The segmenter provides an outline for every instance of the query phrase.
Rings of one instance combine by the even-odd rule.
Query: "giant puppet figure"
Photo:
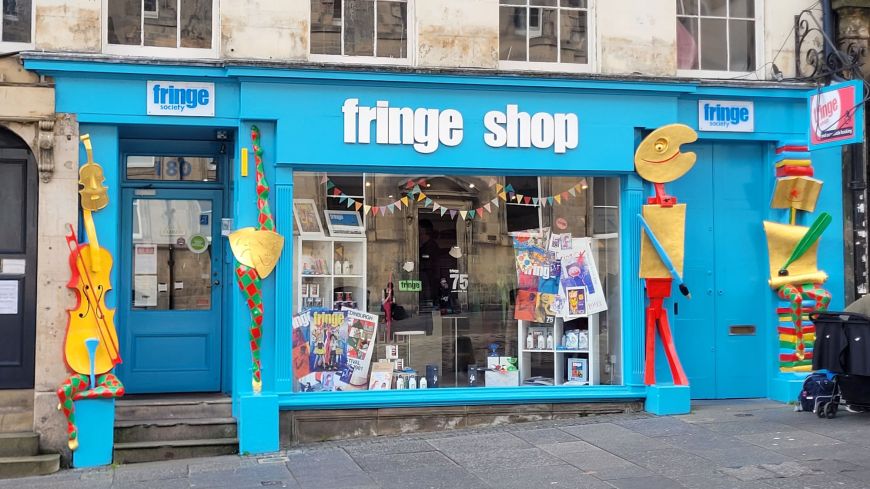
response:
[[[644,231],[641,236],[640,277],[646,281],[646,292],[649,302],[646,308],[645,355],[645,385],[655,385],[655,337],[656,329],[661,338],[675,385],[688,385],[688,381],[677,354],[663,301],[670,296],[673,279],[677,279],[681,293],[689,298],[689,291],[682,282],[685,228],[686,204],[678,204],[676,197],[665,194],[664,184],[675,180],[690,170],[696,161],[695,152],[680,152],[681,145],[697,141],[697,133],[686,125],[672,124],[657,128],[642,141],[635,153],[636,170],[642,178],[654,184],[655,196],[649,197],[638,217]]]
[[[777,149],[774,164],[777,178],[771,205],[775,209],[787,209],[789,213],[789,224],[764,221],[764,229],[768,240],[770,284],[782,301],[777,305],[780,367],[781,372],[807,372],[812,370],[814,327],[807,317],[810,313],[827,309],[832,295],[822,287],[827,278],[826,273],[817,269],[817,250],[820,236],[832,220],[832,216],[825,212],[820,213],[809,228],[796,225],[798,211],[813,213],[823,184],[813,177],[814,171],[811,165],[810,154],[805,143],[782,143]]]
[[[233,232],[229,237],[230,245],[237,262],[236,271],[237,282],[246,300],[251,317],[249,328],[249,337],[252,365],[252,392],[259,394],[262,389],[260,350],[264,309],[261,284],[261,280],[266,277],[274,270],[283,248],[284,238],[275,231],[275,223],[269,205],[269,188],[262,159],[263,152],[260,144],[260,130],[253,125],[251,133],[256,166],[256,186],[258,213],[257,227],[246,227]],[[245,160],[242,165],[248,165]]]
[[[71,374],[58,389],[59,407],[67,418],[68,445],[71,450],[76,450],[79,444],[74,411],[74,401],[85,399],[112,398],[123,396],[124,388],[120,381],[110,372],[121,360],[117,335],[114,323],[114,310],[108,308],[105,302],[106,294],[111,290],[110,275],[112,264],[112,257],[108,250],[100,247],[92,213],[106,207],[109,202],[102,169],[99,164],[94,162],[89,135],[80,136],[89,160],[79,170],[79,189],[84,226],[89,241],[85,244],[79,243],[72,225],[68,225],[69,233],[66,238],[70,250],[69,263],[71,270],[71,278],[67,286],[76,291],[77,305],[68,311],[69,315],[64,348],[64,360]]]

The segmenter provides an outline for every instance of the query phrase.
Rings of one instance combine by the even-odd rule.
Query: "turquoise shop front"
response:
[[[689,399],[740,398],[794,399],[802,374],[780,372],[777,297],[768,286],[768,252],[762,221],[786,221],[786,211],[771,209],[777,145],[808,138],[807,86],[782,84],[770,86],[661,81],[354,71],[217,63],[208,65],[156,64],[29,54],[24,67],[55,78],[58,112],[76,114],[80,134],[89,134],[109,188],[110,206],[94,216],[103,244],[115,257],[109,306],[116,309],[123,364],[115,370],[129,393],[223,392],[233,397],[242,453],[262,453],[279,449],[279,411],[594,402],[645,400],[648,411],[663,415],[689,411]],[[641,234],[638,213],[655,190],[634,171],[634,151],[651,130],[676,122],[697,130],[698,140],[681,148],[697,154],[695,166],[665,190],[687,205],[683,280],[692,292],[690,300],[675,290],[664,304],[690,388],[674,386],[663,348],[656,346],[656,385],[644,385],[646,294],[640,275]],[[273,272],[256,269],[262,279],[256,296],[239,288],[230,233],[248,227],[264,229],[264,201],[283,243],[252,238],[241,245],[281,252]],[[828,148],[810,153],[816,178],[825,182],[816,209],[833,215],[833,230],[843,224],[840,151]],[[843,308],[843,237],[829,231],[818,245],[819,268],[827,271],[832,310]],[[262,329],[252,334],[249,301],[263,303]],[[751,110],[710,110],[717,105]],[[268,188],[258,188],[258,168]]]

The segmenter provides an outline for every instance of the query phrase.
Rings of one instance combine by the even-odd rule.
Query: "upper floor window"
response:
[[[136,53],[177,56],[210,54],[207,51],[214,51],[215,15],[215,0],[104,0],[105,36],[104,43],[108,51],[123,54],[132,54]]]
[[[33,11],[32,0],[2,0],[2,22],[0,22],[0,42],[28,44],[32,43],[32,13]]]
[[[589,63],[589,17],[588,0],[500,0],[499,15],[499,59],[503,62],[536,62],[584,65]]]
[[[676,0],[677,12],[677,34],[678,70],[689,70],[751,72],[756,70],[756,0]]]
[[[310,51],[311,55],[337,55],[403,59],[408,57],[408,0],[311,0]]]

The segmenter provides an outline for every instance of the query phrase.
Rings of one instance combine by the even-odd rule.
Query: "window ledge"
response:
[[[329,64],[345,64],[368,65],[383,65],[406,66],[413,66],[409,57],[400,58],[365,56],[330,55],[322,54],[309,54],[309,62]]]
[[[4,54],[9,53],[20,51],[25,51],[34,49],[34,43],[8,42],[0,42],[0,54]]]
[[[112,44],[104,43],[102,50],[103,54],[127,56],[148,57],[180,59],[215,59],[219,58],[218,50],[213,48],[209,49],[195,48],[175,48]]]
[[[766,77],[761,68],[757,69],[759,70],[746,72],[738,71],[706,70],[690,70],[678,69],[676,73],[676,77],[681,78],[706,79],[732,80],[751,81],[772,81]]]
[[[497,69],[507,71],[541,72],[554,73],[593,73],[592,65],[589,63],[584,64],[572,63],[542,62],[533,62],[509,61],[499,60]]]

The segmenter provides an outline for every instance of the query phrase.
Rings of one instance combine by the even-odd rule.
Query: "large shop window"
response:
[[[179,48],[194,49],[200,52],[213,49],[215,1],[209,0],[108,0],[105,21],[106,42],[108,46],[130,46],[156,48],[171,48],[170,53],[179,54],[175,51]]]
[[[408,58],[408,0],[311,0],[310,51],[312,55],[336,55],[387,58]]]
[[[347,391],[466,387],[545,386],[579,390],[595,384],[621,384],[621,373],[617,359],[621,344],[619,273],[619,179],[576,176],[501,176],[299,173],[294,174],[294,279],[292,350],[296,391]]]
[[[678,70],[688,70],[751,72],[756,70],[756,16],[755,0],[676,0],[677,12],[677,32]]]
[[[504,62],[533,62],[575,64],[589,64],[589,17],[587,0],[500,0],[499,15],[499,59]]]
[[[17,43],[28,44],[32,42],[32,17],[33,7],[32,0],[2,0],[2,22],[0,22],[0,41],[7,43]]]

